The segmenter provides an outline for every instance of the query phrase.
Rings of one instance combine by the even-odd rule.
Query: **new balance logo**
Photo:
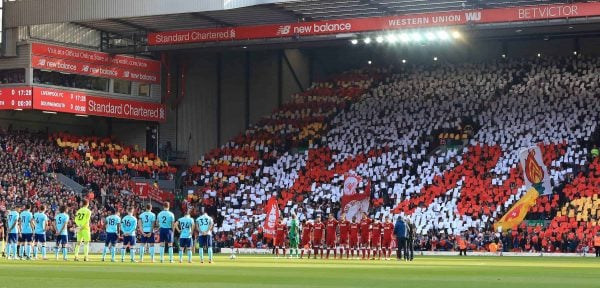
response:
[[[467,12],[469,13],[465,13],[465,15],[467,22],[472,21],[480,21],[481,19],[481,12]]]
[[[284,26],[280,26],[277,31],[277,35],[287,35],[289,34],[291,29],[291,25],[282,25]]]

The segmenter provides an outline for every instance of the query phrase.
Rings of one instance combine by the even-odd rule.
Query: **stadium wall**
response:
[[[243,50],[239,51],[186,53],[177,56],[177,66],[185,65],[187,69],[185,76],[185,95],[172,111],[168,111],[167,122],[161,124],[161,131],[173,126],[177,133],[161,133],[161,144],[171,141],[177,151],[188,151],[188,163],[195,163],[203,154],[233,138],[262,117],[270,115],[277,107],[289,100],[292,94],[309,87],[310,75],[310,68],[309,56],[300,50],[273,50],[251,51]]]

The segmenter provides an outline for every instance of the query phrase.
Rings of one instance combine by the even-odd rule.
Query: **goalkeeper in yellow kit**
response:
[[[89,204],[89,200],[83,198],[81,208],[76,212],[74,221],[77,227],[77,231],[76,233],[77,239],[77,243],[75,247],[75,261],[79,261],[78,258],[80,247],[83,243],[84,247],[83,249],[84,255],[84,261],[88,261],[89,246],[91,239],[90,223],[91,215],[91,210],[88,208]]]

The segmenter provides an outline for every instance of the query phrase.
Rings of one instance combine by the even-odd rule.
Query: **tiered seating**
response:
[[[85,161],[97,168],[103,168],[123,172],[127,171],[142,175],[149,177],[153,174],[159,174],[165,178],[170,174],[175,174],[177,170],[173,167],[169,167],[168,163],[163,161],[155,155],[144,150],[139,151],[133,147],[116,143],[111,138],[91,137],[71,135],[67,133],[58,133],[50,136],[50,140],[55,142],[60,147],[65,149],[65,153],[72,159]]]

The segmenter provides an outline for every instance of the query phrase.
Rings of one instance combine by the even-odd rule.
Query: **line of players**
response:
[[[333,214],[329,214],[328,218],[324,223],[319,215],[315,218],[314,222],[305,220],[302,221],[302,235],[300,241],[301,257],[303,259],[305,252],[309,259],[312,251],[315,259],[319,253],[322,260],[326,251],[325,259],[329,259],[332,250],[334,254],[333,256],[336,260],[339,251],[339,259],[343,259],[344,253],[347,259],[380,259],[390,260],[393,244],[394,225],[389,216],[384,217],[383,222],[376,219],[370,219],[366,213],[362,214],[361,220],[358,223],[355,216],[351,221],[346,220],[346,214],[341,214],[341,220],[336,220]],[[294,233],[288,233],[288,228],[281,218],[277,225],[274,239],[275,255],[280,256],[280,249],[285,257],[286,252],[285,241],[286,235],[291,238]],[[291,250],[295,240],[289,239]]]
[[[121,219],[117,210],[103,220],[106,231],[106,240],[102,255],[103,262],[109,249],[111,253],[111,261],[115,261],[117,239],[122,239],[121,252],[121,261],[124,262],[125,252],[129,248],[131,255],[131,261],[136,263],[135,257],[137,232],[141,237],[139,261],[143,262],[145,252],[147,247],[152,261],[154,262],[156,240],[154,234],[157,227],[159,232],[159,243],[160,262],[164,262],[164,244],[168,244],[169,261],[173,264],[173,249],[174,229],[179,233],[179,260],[181,264],[184,250],[188,255],[188,262],[192,263],[193,238],[196,234],[200,243],[200,261],[204,262],[203,247],[207,247],[209,263],[213,261],[212,241],[213,219],[204,212],[197,219],[192,219],[189,212],[176,221],[173,213],[169,211],[170,206],[167,201],[158,216],[151,212],[152,206],[147,204],[146,211],[139,215],[140,226],[132,208],[127,209],[127,215]],[[55,232],[56,240],[55,258],[57,261],[62,250],[63,260],[67,260],[68,231],[70,218],[67,206],[61,206],[53,221],[47,216],[45,206],[41,205],[35,214],[31,213],[31,207],[28,203],[22,210],[16,209],[7,212],[7,223],[8,229],[6,251],[7,259],[11,260],[18,259],[29,260],[38,258],[38,251],[42,253],[42,259],[46,260],[46,235],[47,231]],[[89,227],[89,215],[87,224],[77,225],[76,230],[82,227]],[[4,240],[4,229],[0,225],[0,236]],[[84,201],[86,207],[88,203]]]

